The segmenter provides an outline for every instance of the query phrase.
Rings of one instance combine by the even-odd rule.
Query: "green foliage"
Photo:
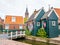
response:
[[[42,37],[47,37],[46,33],[44,29],[45,28],[40,28],[37,33],[37,36]]]
[[[27,22],[28,18],[24,18],[24,23]]]
[[[3,27],[0,23],[0,30],[3,30]]]
[[[31,33],[27,28],[25,33],[27,33],[25,34],[29,36],[30,34],[31,36]]]

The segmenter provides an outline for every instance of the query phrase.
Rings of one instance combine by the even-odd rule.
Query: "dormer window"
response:
[[[16,22],[16,17],[12,17],[12,22]]]

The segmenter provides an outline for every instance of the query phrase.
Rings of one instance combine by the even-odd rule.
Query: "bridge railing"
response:
[[[12,39],[13,38],[17,38],[18,36],[23,37],[25,36],[25,30],[21,30],[11,31],[7,30],[6,34],[9,36],[7,37]],[[5,32],[5,30],[3,30],[3,35]]]

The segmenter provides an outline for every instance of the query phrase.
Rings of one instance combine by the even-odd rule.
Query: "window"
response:
[[[5,27],[5,29],[9,29],[9,24],[6,24]]]
[[[52,26],[56,26],[56,21],[52,21]]]
[[[58,27],[60,31],[60,24]]]
[[[12,22],[16,22],[16,17],[12,17]]]
[[[37,22],[37,26],[40,26],[40,22]]]
[[[20,24],[19,29],[23,29],[23,26],[21,25]]]

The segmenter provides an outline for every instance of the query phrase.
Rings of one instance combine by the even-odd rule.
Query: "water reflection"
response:
[[[55,44],[46,43],[42,42],[38,42],[34,40],[29,40],[21,38],[19,39],[15,39],[15,41],[23,42],[26,43],[34,45],[57,45]]]

